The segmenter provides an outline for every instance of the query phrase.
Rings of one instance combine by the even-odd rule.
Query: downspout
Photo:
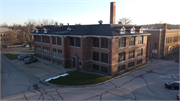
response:
[[[112,40],[110,38],[109,45],[109,51],[108,49],[109,53],[109,75],[111,75],[110,70],[111,72],[110,63],[111,51],[111,42]]]
[[[67,48],[67,38],[64,37],[64,38],[66,41],[66,47],[65,45],[66,49],[65,47],[66,51],[66,59],[67,57],[67,51],[68,53]],[[66,67],[68,65],[68,61],[66,61]],[[71,63],[71,65],[72,65],[72,64]]]

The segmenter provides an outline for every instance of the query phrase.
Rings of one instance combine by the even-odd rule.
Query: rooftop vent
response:
[[[100,21],[97,22],[101,25],[103,22],[101,19]]]
[[[58,25],[58,22],[55,22],[55,25]]]
[[[61,26],[63,26],[63,23],[60,23]]]
[[[118,24],[122,24],[121,20],[120,22],[119,20]]]

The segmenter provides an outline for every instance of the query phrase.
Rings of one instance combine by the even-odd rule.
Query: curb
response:
[[[9,61],[16,66],[16,67],[25,72],[29,75],[32,76],[32,77],[37,79],[40,80],[40,78],[36,76],[35,76],[28,71],[23,69],[19,67],[15,64],[9,59],[5,56],[2,54],[1,53],[2,57],[3,57]]]
[[[63,88],[68,87],[72,87],[76,88],[76,87],[80,88],[81,87],[82,88],[87,87],[91,87],[101,85],[105,83],[109,82],[113,80],[123,76],[133,72],[143,68],[144,67],[151,64],[151,63],[150,59],[147,63],[146,61],[147,64],[143,66],[128,72],[118,76],[109,80],[99,83],[90,85],[86,85],[74,86],[61,85],[53,84],[43,81],[40,81],[41,83],[46,84],[53,87],[65,87]],[[148,62],[149,62],[149,63],[148,64]]]

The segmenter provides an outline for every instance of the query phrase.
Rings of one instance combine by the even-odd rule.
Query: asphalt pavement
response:
[[[44,64],[44,65],[40,62],[35,63],[28,65],[23,65],[23,61],[15,60],[11,61],[5,58],[1,58],[2,68],[1,72],[2,76],[1,78],[2,82],[2,100],[8,100],[6,101],[13,100],[176,100],[176,96],[179,92],[179,90],[175,90],[167,89],[164,84],[165,82],[174,81],[179,81],[179,64],[173,61],[169,61],[160,59],[152,59],[148,65],[140,69],[131,72],[124,75],[110,80],[106,82],[94,85],[74,86],[50,85],[43,82],[39,82],[40,79],[37,79],[38,76],[43,78],[46,75],[55,73],[56,69],[62,72],[62,68],[54,68],[53,65],[48,65]],[[37,65],[42,65],[39,67],[34,67]],[[26,68],[26,70],[22,68]]]

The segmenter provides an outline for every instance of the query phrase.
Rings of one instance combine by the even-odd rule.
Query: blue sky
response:
[[[124,17],[130,18],[133,22],[133,24],[148,24],[157,23],[161,21],[164,23],[176,24],[180,24],[180,0],[112,0],[58,0],[1,0],[0,4],[0,24],[5,23],[9,24],[7,25],[11,25],[14,23],[18,24],[22,24],[29,19],[39,20],[46,19],[52,19],[59,22],[59,23],[63,23],[65,24],[69,23],[72,25],[76,23],[87,24],[98,24],[98,20],[103,20],[104,25],[109,23],[110,15],[110,2],[116,2],[116,21],[121,18]]]

